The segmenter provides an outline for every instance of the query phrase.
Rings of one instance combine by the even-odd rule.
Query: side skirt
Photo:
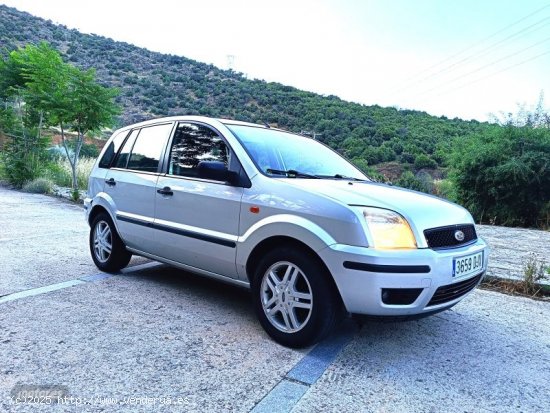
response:
[[[229,284],[238,286],[243,288],[250,289],[250,283],[241,280],[233,279],[229,277],[223,275],[200,269],[196,267],[191,266],[174,261],[151,254],[132,248],[126,247],[126,249],[134,254],[141,256],[163,263],[188,271],[195,274],[207,277]]]

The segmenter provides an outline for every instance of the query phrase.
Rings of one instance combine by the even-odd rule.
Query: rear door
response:
[[[153,240],[152,225],[154,218],[155,187],[159,176],[160,160],[164,151],[174,123],[170,122],[132,130],[105,177],[104,191],[109,195],[114,206],[117,228],[121,237],[128,247],[147,252],[153,247]]]
[[[160,176],[157,182],[155,223],[154,223],[156,255],[200,269],[235,278],[237,274],[235,265],[236,243],[238,235],[240,208],[243,188],[215,179],[205,179],[201,173],[201,168],[210,167],[239,171],[240,164],[220,134],[206,124],[187,122],[180,122],[176,127],[167,157],[166,174]]]

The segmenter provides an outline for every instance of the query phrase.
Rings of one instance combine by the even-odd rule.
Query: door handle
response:
[[[164,196],[172,196],[173,194],[173,192],[170,187],[167,186],[161,189],[158,189],[157,192],[158,193]]]
[[[115,182],[114,178],[109,178],[111,179],[105,180],[105,183],[110,186],[115,186],[116,184],[116,180]]]

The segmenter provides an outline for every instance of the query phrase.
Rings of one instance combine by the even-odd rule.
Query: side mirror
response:
[[[228,182],[233,185],[238,181],[238,175],[234,172],[227,169],[225,163],[218,161],[201,161],[197,166],[197,170],[200,178]]]

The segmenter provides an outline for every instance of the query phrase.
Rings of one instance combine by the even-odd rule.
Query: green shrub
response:
[[[40,176],[42,172],[42,165],[40,156],[33,152],[27,153],[20,152],[18,153],[14,153],[4,154],[4,167],[3,167],[5,176],[9,183],[20,189],[26,182],[27,182]]]
[[[62,158],[58,158],[48,163],[45,168],[44,177],[45,177],[53,181],[57,186],[64,187],[70,187],[72,183],[71,176],[71,171],[63,166],[66,160]]]
[[[79,190],[72,190],[71,193],[71,198],[74,202],[78,202],[80,199],[80,194]]]
[[[5,181],[7,181],[7,177],[6,172],[4,166],[4,162],[1,156],[0,157],[0,182]]]
[[[540,282],[549,279],[546,275],[546,265],[544,261],[539,261],[535,255],[531,254],[524,264],[524,272],[522,281],[524,290],[526,294],[532,295],[536,295],[540,291],[541,287]]]
[[[424,154],[420,154],[416,156],[414,161],[414,165],[416,169],[422,169],[426,168],[433,169],[437,168],[437,162],[432,159],[428,156]]]
[[[98,157],[100,152],[98,148],[94,145],[92,144],[84,143],[81,148],[79,156],[82,158],[94,158],[94,159]]]
[[[24,132],[26,136],[11,136],[0,154],[3,166],[2,168],[5,179],[11,184],[20,189],[26,182],[31,181],[41,176],[44,169],[44,161],[46,158],[45,148],[48,141],[44,138],[30,138],[28,132]]]
[[[543,229],[550,230],[550,202],[549,200],[542,208],[539,213],[538,221],[537,224],[538,227]]]
[[[93,166],[96,160],[95,158],[84,158],[79,159],[77,167],[77,174],[78,188],[83,190],[87,189],[89,176],[90,176]]]
[[[64,187],[71,187],[72,183],[72,173],[69,161],[65,158],[59,158],[47,164],[44,176],[52,180],[56,185]],[[88,179],[96,159],[90,158],[80,158],[77,165],[77,180],[79,189],[87,189]]]
[[[399,158],[401,163],[407,163],[411,164],[414,163],[415,157],[413,154],[405,152],[403,152],[400,156]]]
[[[438,196],[454,202],[458,201],[457,200],[456,189],[452,181],[446,179],[434,181],[434,194]]]
[[[368,177],[377,181],[379,181],[384,182],[385,180],[384,176],[375,170],[373,167],[369,166],[368,162],[366,160],[359,158],[355,158],[351,160],[354,165],[359,169]]]
[[[550,200],[550,130],[546,128],[536,128],[527,126],[519,127],[510,125],[506,127],[496,127],[487,132],[474,135],[457,145],[451,156],[449,176],[455,185],[458,199],[464,206],[470,210],[478,221],[511,226],[540,226],[544,215],[544,209]]]
[[[27,183],[22,187],[23,191],[31,193],[44,194],[48,194],[52,192],[53,186],[53,182],[46,178],[37,178]]]
[[[395,183],[395,185],[405,188],[427,193],[432,193],[434,187],[433,182],[429,174],[425,173],[421,173],[416,176],[410,171],[405,171],[401,176]]]

